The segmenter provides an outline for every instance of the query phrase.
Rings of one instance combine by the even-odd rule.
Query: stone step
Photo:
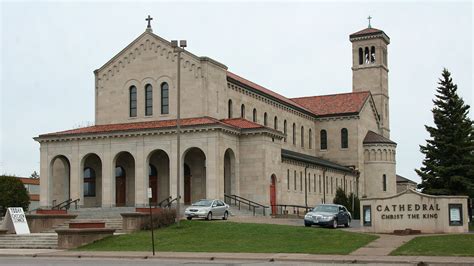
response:
[[[53,249],[57,248],[57,244],[58,238],[57,234],[38,234],[34,234],[26,235],[14,235],[10,234],[6,235],[0,235],[0,249],[29,249],[27,248],[36,249]]]

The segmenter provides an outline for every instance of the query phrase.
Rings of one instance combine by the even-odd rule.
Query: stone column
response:
[[[144,142],[137,142],[136,148],[135,165],[135,207],[141,207],[146,206],[148,201],[147,195],[148,181],[148,166],[146,161],[146,157],[144,153]]]
[[[50,187],[50,166],[49,168],[50,163],[48,159],[48,148],[46,143],[41,143],[40,146],[40,207],[44,208],[48,208],[51,207],[51,201],[50,196],[51,198],[50,192],[51,194]]]
[[[169,193],[170,195],[173,199],[177,197],[177,177],[176,179],[177,173],[177,155],[176,151],[177,145],[177,141],[172,139],[171,144],[171,149],[169,153],[170,168],[169,171]],[[182,186],[181,194],[184,195],[183,192],[184,186]],[[180,164],[184,165],[184,163],[182,159]],[[184,169],[182,167],[181,172],[182,175]],[[183,182],[181,182],[181,185],[183,185]],[[184,197],[182,197],[182,200],[184,200]]]
[[[81,161],[80,163],[81,158],[79,158],[78,145],[78,143],[74,143],[72,146],[72,151],[70,159],[70,193],[69,198],[73,200],[80,199],[81,199],[79,203],[80,205],[84,204],[82,202],[82,180],[81,179],[82,175],[80,167]]]
[[[112,156],[110,148],[110,144],[104,147],[104,151],[102,159],[102,207],[115,207],[115,167]]]
[[[223,190],[221,195],[219,194],[220,188],[220,183],[221,185],[220,179],[222,179],[222,185],[223,183],[223,170],[222,172],[222,176],[220,176],[220,172],[221,164],[219,156],[219,146],[216,138],[208,138],[208,143],[206,157],[206,198],[221,198],[223,201]]]

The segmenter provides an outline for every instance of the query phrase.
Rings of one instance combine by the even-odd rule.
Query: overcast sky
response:
[[[432,101],[443,66],[450,70],[466,103],[473,105],[473,23],[472,19],[473,7],[471,2],[431,2],[417,3],[395,2],[262,2],[258,3],[246,2],[144,2],[140,3],[114,2],[91,3],[87,2],[34,2],[1,2],[1,56],[0,173],[28,176],[35,170],[39,172],[39,145],[31,138],[40,134],[72,128],[94,122],[94,70],[100,67],[144,31],[146,26],[145,18],[149,13],[154,19],[152,23],[154,33],[166,39],[188,39],[188,50],[199,56],[208,56],[228,66],[229,70],[288,97],[330,94],[351,91],[352,86],[350,34],[367,27],[367,15],[373,16],[372,27],[384,30],[392,40],[388,48],[391,139],[397,142],[397,172],[416,181],[420,180],[413,170],[419,168],[424,157],[419,151],[419,145],[424,144],[428,135],[424,128],[424,124],[432,124]]]

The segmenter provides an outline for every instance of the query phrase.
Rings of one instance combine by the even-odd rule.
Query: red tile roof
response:
[[[27,184],[38,185],[40,184],[40,179],[38,178],[29,178],[19,177],[17,178],[21,180],[23,184]]]
[[[223,122],[225,124],[231,125],[231,126],[243,129],[249,129],[260,128],[264,128],[264,126],[248,120],[241,118],[235,118],[231,119],[224,119],[220,121]]]
[[[292,101],[290,99],[264,87],[250,81],[231,72],[227,71],[227,77],[254,89],[267,95],[283,102],[292,106],[302,109],[307,112],[311,112],[308,110],[303,106],[299,105],[299,104]]]
[[[143,122],[100,125],[99,125],[63,131],[39,135],[39,137],[57,136],[85,134],[105,133],[129,131],[144,130],[168,128],[176,127],[176,120],[151,121]],[[203,125],[214,125],[219,124],[229,126],[240,129],[246,129],[265,128],[264,126],[247,120],[242,118],[226,119],[220,120],[209,117],[201,117],[197,118],[191,118],[181,119],[181,127]]]
[[[364,144],[377,143],[383,143],[392,144],[396,144],[396,143],[389,139],[384,137],[383,136],[372,131],[368,131],[363,141]]]
[[[305,107],[315,114],[319,116],[328,116],[335,115],[354,114],[360,112],[364,104],[369,97],[371,92],[365,91],[363,92],[359,92],[336,94],[331,95],[313,96],[296,98],[292,98],[291,100]]]

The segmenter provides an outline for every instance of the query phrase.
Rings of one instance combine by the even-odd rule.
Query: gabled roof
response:
[[[359,113],[367,100],[368,100],[370,96],[370,92],[366,91],[359,92],[336,94],[331,95],[313,96],[306,97],[292,98],[291,100],[305,107],[318,116],[350,115]]]
[[[396,143],[389,139],[384,137],[381,135],[369,130],[366,135],[363,141],[363,144],[374,144],[381,143],[392,144],[396,145]]]
[[[409,179],[404,177],[397,174],[396,177],[396,183],[411,183],[416,185],[417,183]]]
[[[321,166],[339,170],[342,171],[355,174],[355,170],[349,167],[345,166],[317,157],[297,152],[292,151],[290,150],[282,149],[281,152],[281,157],[291,159],[304,162],[304,163],[308,163]]]
[[[356,32],[350,35],[349,37],[351,41],[354,39],[366,37],[373,37],[377,36],[378,37],[382,37],[388,43],[390,43],[390,39],[387,34],[383,31],[382,30],[370,27]]]
[[[142,122],[99,125],[98,125],[51,133],[41,135],[38,137],[57,137],[71,135],[93,134],[106,133],[123,132],[145,130],[172,128],[177,127],[177,119],[172,120],[150,121]],[[192,118],[180,119],[180,126],[183,127],[195,126],[212,125],[222,125],[237,129],[247,130],[250,129],[268,129],[277,132],[270,128],[264,126],[247,120],[242,118],[226,119],[220,120],[210,117],[198,117],[196,118]]]

